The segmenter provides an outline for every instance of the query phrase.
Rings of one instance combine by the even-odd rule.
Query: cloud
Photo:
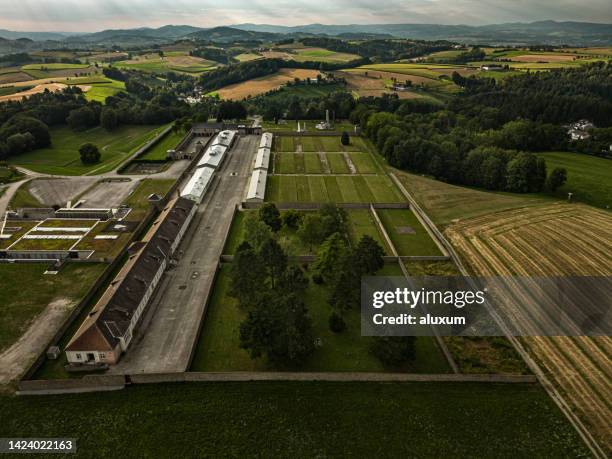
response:
[[[301,25],[311,23],[340,24],[361,23],[405,23],[482,24],[519,21],[523,22],[547,19],[601,22],[612,22],[612,11],[608,0],[587,0],[580,2],[565,0],[382,0],[375,2],[368,0],[225,0],[220,8],[220,2],[207,0],[0,0],[1,15],[0,27],[15,30],[95,31],[110,28],[124,28],[173,24],[188,24],[200,26],[226,25],[245,22],[287,25]]]

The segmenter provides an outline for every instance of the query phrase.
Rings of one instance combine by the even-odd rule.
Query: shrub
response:
[[[330,315],[329,320],[329,327],[331,331],[335,333],[339,333],[343,332],[346,328],[346,324],[344,320],[340,315],[335,312],[334,312]]]

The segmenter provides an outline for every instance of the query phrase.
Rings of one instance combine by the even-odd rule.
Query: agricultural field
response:
[[[197,76],[203,73],[214,69],[218,67],[218,63],[194,56],[190,56],[185,52],[177,51],[165,53],[164,58],[154,53],[136,56],[129,60],[117,62],[115,66],[119,68],[137,70],[149,73],[157,74],[171,72],[182,73]]]
[[[237,61],[242,62],[246,62],[256,60],[263,59],[263,56],[259,54],[251,53],[242,53],[235,56],[234,57]]]
[[[121,391],[44,397],[26,396],[0,398],[4,414],[3,435],[7,437],[53,437],[68,432],[79,440],[79,449],[83,451],[120,451],[127,456],[247,456],[257,450],[262,456],[288,457],[300,452],[315,452],[319,456],[379,456],[383,450],[390,456],[475,457],[485,455],[500,457],[585,457],[589,454],[578,436],[549,397],[538,385],[524,384],[432,383],[380,383],[268,382],[226,383],[186,383],[133,386]],[[100,430],[111,418],[117,427]]]
[[[305,48],[299,48],[292,50],[292,59],[300,62],[311,61],[331,63],[346,63],[360,58],[360,56],[353,54],[337,52],[321,48],[303,47]]]
[[[434,338],[421,336],[417,340],[417,355],[414,363],[398,368],[385,368],[376,357],[369,353],[370,338],[361,336],[360,312],[356,310],[348,311],[344,316],[348,329],[338,334],[330,332],[328,320],[332,311],[327,302],[328,293],[326,287],[310,283],[304,298],[313,322],[315,336],[321,341],[311,359],[299,367],[299,371],[402,371],[418,373],[446,373],[450,371],[447,363]],[[239,326],[247,314],[239,308],[236,300],[228,296],[229,280],[229,266],[224,266],[218,274],[212,296],[208,305],[205,320],[192,365],[190,371],[257,371],[288,370],[292,368],[275,368],[264,358],[252,359],[247,352],[239,348]],[[381,270],[380,275],[401,275],[398,265],[389,265]]]
[[[498,192],[490,192],[449,184],[433,179],[393,169],[392,171],[412,196],[426,212],[436,225],[443,227],[479,215],[511,209],[538,205],[556,200],[545,195],[531,194],[518,194]]]
[[[66,311],[75,305],[86,293],[103,271],[105,264],[68,264],[56,275],[44,275],[48,265],[42,264],[0,264],[0,290],[4,293],[0,297],[0,353],[12,344],[23,334],[38,315],[42,313],[50,303],[64,304]]]
[[[10,158],[9,163],[27,168],[36,172],[60,175],[90,175],[108,172],[116,168],[146,142],[152,139],[166,127],[140,126],[124,126],[110,132],[101,127],[79,132],[78,135],[68,127],[56,127],[51,129],[52,147],[40,149]],[[81,145],[89,141],[99,147],[101,154],[101,162],[91,165],[83,165],[80,160],[78,150]]]
[[[507,210],[464,220],[447,228],[445,233],[474,274],[485,276],[553,276],[557,275],[600,276],[612,276],[612,216],[608,212],[583,205],[561,203]],[[612,396],[607,372],[612,344],[611,337],[552,337],[532,336],[521,339],[529,352],[541,365],[591,431],[608,451],[612,448],[608,422],[612,417],[609,401]],[[539,307],[527,296],[521,309],[509,302],[515,322],[520,328],[538,336],[533,319],[523,311]]]
[[[289,82],[293,82],[295,78],[299,78],[303,80],[310,78],[315,79],[320,72],[316,70],[300,69],[282,69],[274,74],[252,79],[247,81],[230,85],[213,92],[212,94],[218,95],[221,99],[236,100],[242,100],[247,98],[254,97],[285,86]]]
[[[548,170],[558,167],[567,169],[568,181],[556,191],[555,195],[562,199],[566,199],[568,191],[573,193],[572,199],[599,207],[608,209],[612,208],[612,160],[583,154],[568,152],[546,152],[538,155],[545,158]]]
[[[338,91],[345,90],[344,86],[336,84],[318,84],[305,84],[288,86],[284,86],[274,93],[265,95],[259,97],[264,97],[268,100],[281,100],[287,97],[296,96],[302,99],[318,98]]]

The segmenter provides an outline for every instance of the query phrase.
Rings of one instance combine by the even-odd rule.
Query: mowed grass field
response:
[[[181,141],[185,136],[185,131],[176,132],[172,129],[168,134],[154,146],[147,151],[144,155],[138,158],[142,160],[150,160],[165,161],[167,158],[167,154],[168,150],[173,150]]]
[[[121,61],[114,64],[119,68],[137,70],[150,73],[164,73],[173,72],[191,74],[196,76],[214,69],[219,65],[215,62],[193,56],[189,56],[187,52],[178,51],[176,52],[167,52],[163,58],[154,53],[136,56],[132,60]]]
[[[66,299],[74,306],[86,293],[107,266],[103,264],[66,264],[57,275],[44,275],[48,265],[42,264],[25,264],[0,264],[0,320],[0,351],[4,350],[16,341],[27,329],[36,316],[42,312],[48,304],[56,300]]]
[[[356,172],[360,174],[373,174],[382,173],[382,169],[370,154],[362,152],[336,153],[319,153],[308,152],[304,153],[274,153],[274,174],[317,174],[332,173],[337,174],[350,173],[349,167],[346,158],[347,156],[356,169]]]
[[[266,201],[272,202],[295,203],[324,203],[328,202],[335,203],[389,203],[404,202],[405,200],[388,177],[381,175],[323,176],[305,176],[290,175],[286,176],[269,176],[266,194]]]
[[[300,62],[311,61],[333,63],[346,63],[360,58],[360,56],[355,54],[345,53],[338,52],[322,48],[308,47],[298,48],[293,50],[292,59]]]
[[[333,152],[356,151],[367,151],[367,147],[361,137],[351,136],[349,145],[341,145],[340,136],[280,136],[275,138],[273,149],[280,152]]]
[[[17,156],[11,158],[9,162],[37,172],[50,174],[63,175],[101,174],[114,169],[146,142],[152,139],[166,127],[142,126],[124,126],[110,132],[101,127],[97,127],[89,130],[76,132],[67,127],[51,128],[52,147],[40,149]],[[79,149],[81,145],[88,142],[97,145],[101,153],[101,162],[91,165],[83,165],[80,160]]]
[[[353,383],[305,382],[251,382],[247,383],[187,383],[133,386],[121,391],[68,395],[2,397],[3,417],[2,435],[6,437],[76,437],[79,451],[95,451],[97,455],[110,455],[117,451],[131,457],[252,456],[254,451],[265,457],[330,456],[355,457],[385,456],[396,457],[585,457],[589,454],[577,435],[552,401],[538,385],[457,383]]]
[[[568,181],[556,191],[555,195],[561,198],[567,198],[568,191],[574,194],[571,199],[603,208],[612,208],[612,160],[583,154],[568,152],[546,152],[538,155],[544,157],[549,171],[556,167],[561,167],[567,169]]]
[[[377,212],[388,235],[400,256],[440,256],[443,254],[416,217],[410,209],[379,209]]]
[[[372,337],[361,337],[360,311],[356,310],[349,311],[343,315],[348,327],[345,331],[337,334],[330,331],[328,321],[332,310],[327,301],[329,294],[325,286],[310,283],[304,298],[313,322],[314,336],[321,341],[310,359],[298,368],[282,367],[275,367],[264,358],[252,359],[247,352],[239,347],[239,325],[246,317],[246,312],[240,309],[236,300],[227,295],[230,283],[228,265],[222,267],[217,277],[192,365],[190,371],[264,371],[285,370],[314,371],[400,371],[419,373],[448,373],[450,369],[435,340],[430,337],[418,337],[417,342],[417,356],[413,363],[394,368],[385,368],[381,363],[369,350]],[[402,275],[398,265],[387,265],[378,275]]]
[[[437,180],[393,169],[393,172],[408,191],[433,221],[439,226],[443,227],[455,222],[472,217],[493,212],[522,207],[531,206],[553,201],[554,199],[548,196],[532,194],[518,194],[491,192],[448,184]]]

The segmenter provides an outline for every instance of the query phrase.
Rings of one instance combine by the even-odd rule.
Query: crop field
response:
[[[285,176],[269,176],[266,197],[266,201],[272,202],[295,203],[323,203],[327,202],[336,203],[389,203],[404,202],[404,199],[388,177],[380,175],[314,176],[306,176],[289,175]]]
[[[235,56],[233,57],[240,62],[246,62],[256,60],[263,59],[263,56],[258,54],[250,53],[242,53]]]
[[[360,58],[360,56],[353,54],[337,52],[321,48],[315,48],[306,47],[290,50],[292,51],[291,58],[296,61],[300,62],[311,61],[331,63],[346,63]]]
[[[54,437],[68,431],[78,439],[80,451],[120,451],[127,456],[250,456],[255,450],[263,457],[296,457],[307,451],[323,457],[378,456],[383,449],[389,456],[477,457],[483,454],[498,457],[581,457],[589,455],[578,436],[548,396],[538,385],[457,383],[372,383],[266,382],[236,383],[202,383],[154,384],[133,386],[121,391],[41,397],[25,396],[0,398],[4,413],[3,434],[8,437]],[[100,430],[110,418],[119,427]]]
[[[64,175],[100,174],[116,168],[142,145],[160,132],[165,127],[141,126],[123,126],[111,132],[99,127],[76,133],[67,127],[56,127],[51,129],[52,147],[37,150],[13,157],[8,161],[12,164],[22,166],[35,172]],[[91,142],[99,147],[101,154],[101,162],[91,165],[82,165],[78,150],[82,143]]]
[[[161,73],[174,72],[198,75],[217,68],[218,64],[215,62],[189,55],[183,52],[170,52],[162,58],[157,54],[149,54],[137,56],[130,60],[117,62],[115,65],[119,68],[138,70],[150,73]]]
[[[370,338],[361,336],[360,319],[360,312],[356,310],[349,311],[343,316],[348,326],[345,331],[337,334],[330,331],[328,323],[329,316],[332,311],[327,302],[328,294],[326,287],[311,282],[306,292],[304,299],[312,318],[315,337],[321,341],[313,355],[305,364],[300,366],[299,371],[405,371],[419,373],[449,373],[448,365],[434,338],[420,336],[417,340],[417,355],[414,363],[398,368],[386,368],[369,352]],[[223,266],[217,278],[194,359],[190,371],[253,371],[290,370],[290,368],[274,368],[265,358],[251,359],[248,353],[239,347],[239,326],[246,316],[246,312],[239,308],[236,300],[228,296],[229,279],[229,266]],[[397,265],[389,265],[381,270],[380,275],[402,275]]]
[[[339,76],[344,78],[347,83],[347,90],[359,97],[380,97],[384,94],[392,93],[397,94],[400,99],[410,99],[422,97],[424,96],[413,91],[400,91],[396,92],[389,88],[389,84],[383,79],[366,76],[365,74],[359,74],[355,72],[342,71],[335,73]],[[404,79],[408,79],[411,77],[405,76]]]
[[[416,217],[410,209],[381,209],[376,211],[383,224],[388,235],[400,256],[438,256],[443,254]]]
[[[343,86],[336,84],[318,84],[310,84],[285,86],[273,93],[262,96],[269,100],[281,100],[287,97],[296,96],[302,99],[318,98],[344,89]]]
[[[240,100],[260,95],[272,90],[278,89],[286,85],[287,82],[292,82],[296,78],[304,79],[309,78],[315,78],[320,72],[316,70],[300,69],[281,69],[279,72],[262,77],[256,78],[243,82],[230,85],[213,92],[222,99],[235,100]]]
[[[39,314],[46,308],[48,304],[58,300],[68,300],[70,305],[76,304],[101,274],[106,265],[100,264],[68,264],[56,275],[44,275],[48,265],[42,264],[6,264],[0,264],[0,289],[3,293],[0,297],[0,351],[4,350],[18,339],[26,330],[35,318]]]
[[[569,152],[546,152],[538,155],[545,158],[548,169],[551,170],[556,167],[561,167],[567,169],[568,181],[554,193],[564,200],[569,192],[573,193],[572,200],[588,203],[601,208],[612,208],[612,164],[611,160],[588,155]]]
[[[465,220],[446,229],[446,234],[475,274],[485,276],[503,275],[542,276],[567,275],[590,276],[612,276],[612,217],[610,213],[583,205],[554,204],[504,211]],[[608,452],[612,449],[609,427],[612,412],[609,402],[612,398],[612,389],[609,382],[612,341],[611,337],[551,337],[533,336],[522,339],[529,351],[540,363],[565,396],[576,412],[586,423]],[[523,329],[537,335],[533,319],[515,311],[514,321]],[[537,310],[538,304],[526,296],[524,302],[531,311]],[[515,309],[510,301],[509,307]]]
[[[22,70],[26,71],[33,70],[40,70],[44,71],[49,70],[64,70],[68,69],[70,70],[81,69],[85,69],[90,67],[89,65],[85,64],[56,63],[55,63],[46,63],[42,64],[31,64],[23,66]]]

